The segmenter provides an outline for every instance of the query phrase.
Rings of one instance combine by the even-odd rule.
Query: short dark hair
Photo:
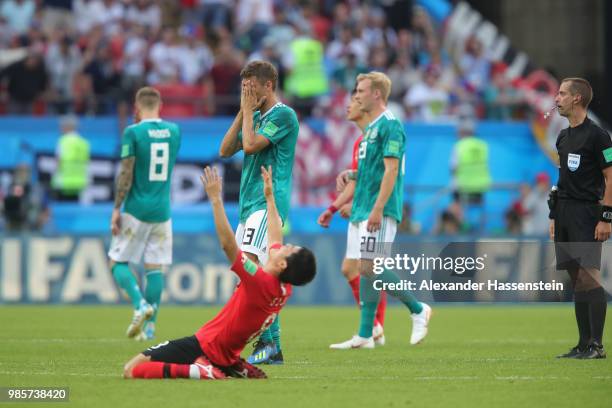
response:
[[[268,81],[272,81],[272,89],[275,91],[278,79],[278,74],[277,70],[274,65],[267,61],[256,60],[247,64],[242,70],[240,74],[241,79],[249,78],[250,77],[254,77],[263,85]]]
[[[581,95],[580,105],[585,108],[587,108],[591,101],[593,96],[592,88],[589,82],[585,79],[577,77],[573,77],[569,78],[562,79],[562,83],[566,82],[570,82],[569,89],[571,94],[573,95],[577,94]]]
[[[308,248],[300,248],[299,250],[286,258],[287,266],[279,275],[279,280],[284,283],[288,283],[292,285],[299,286],[305,285],[314,279],[316,272],[316,263],[314,255]]]
[[[161,96],[160,92],[156,89],[152,87],[143,87],[138,90],[135,97],[136,102],[140,107],[151,110],[158,108],[161,102]]]

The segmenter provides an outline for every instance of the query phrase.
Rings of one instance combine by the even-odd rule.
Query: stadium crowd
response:
[[[507,119],[523,116],[522,99],[503,74],[506,67],[500,63],[492,64],[476,38],[469,38],[461,55],[450,55],[441,47],[443,27],[437,26],[424,9],[407,0],[388,1],[217,0],[4,0],[0,8],[0,113],[19,114],[128,114],[135,89],[146,84],[157,86],[165,96],[167,116],[232,115],[239,103],[239,72],[245,62],[256,58],[272,61],[280,71],[280,95],[305,115],[323,115],[330,102],[353,87],[356,75],[371,70],[385,71],[392,80],[391,108],[405,119],[428,121],[447,120],[466,101],[474,104],[480,117]]]

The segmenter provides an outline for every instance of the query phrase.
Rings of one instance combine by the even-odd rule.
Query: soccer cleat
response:
[[[143,327],[142,332],[144,334],[145,340],[153,340],[155,337],[155,323],[151,321],[146,321]]]
[[[251,355],[247,358],[247,362],[251,364],[266,364],[272,355],[277,355],[278,351],[275,344],[258,340],[254,345],[254,349]]]
[[[330,349],[354,349],[358,348],[367,349],[374,349],[375,345],[373,337],[365,338],[361,337],[358,335],[354,335],[351,339],[344,342],[330,345]]]
[[[373,328],[372,334],[376,346],[384,346],[386,342],[386,340],[384,334],[383,326],[379,324],[376,324]]]
[[[284,363],[284,358],[281,350],[280,349],[277,353],[270,356],[267,362],[267,364],[274,365],[283,365]]]
[[[594,344],[590,344],[585,351],[579,354],[574,358],[578,359],[606,359],[607,355],[602,345]]]
[[[233,365],[228,367],[224,367],[223,370],[227,376],[238,378],[261,379],[266,379],[267,377],[264,371],[255,366],[241,358]]]
[[[132,321],[128,327],[126,334],[129,338],[133,338],[139,334],[142,331],[143,323],[153,315],[154,311],[153,307],[147,303],[143,300],[141,303],[139,308],[135,310],[133,316]]]
[[[190,369],[190,378],[198,378],[204,380],[227,379],[227,377],[223,371],[219,368],[213,365],[209,360],[204,357],[199,357],[195,361]],[[196,367],[198,372],[193,371]]]
[[[428,332],[428,324],[431,317],[432,311],[431,307],[425,303],[421,302],[423,309],[419,314],[415,313],[411,314],[413,322],[412,332],[410,341],[411,345],[415,345],[421,342],[426,336]]]
[[[587,348],[582,348],[577,345],[571,349],[566,353],[556,356],[556,358],[576,358],[587,350]]]

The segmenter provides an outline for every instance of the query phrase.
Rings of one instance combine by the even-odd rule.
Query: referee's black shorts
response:
[[[569,270],[579,268],[594,268],[600,270],[601,264],[602,242],[596,241],[595,236],[595,229],[599,221],[601,210],[600,204],[596,202],[560,199],[557,204],[555,220],[555,250],[558,270]]]

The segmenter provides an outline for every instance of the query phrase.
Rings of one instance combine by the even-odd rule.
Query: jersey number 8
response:
[[[149,181],[167,181],[168,177],[169,148],[168,143],[151,143],[150,148],[150,158],[149,177]]]

